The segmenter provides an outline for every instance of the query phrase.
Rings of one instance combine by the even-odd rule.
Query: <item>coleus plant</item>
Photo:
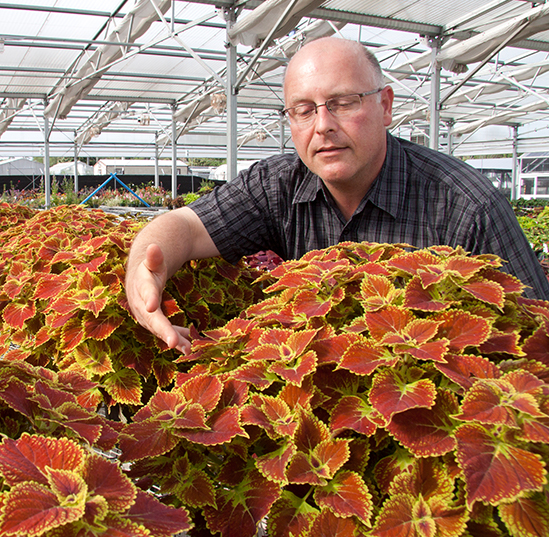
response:
[[[62,207],[50,237],[61,234],[72,217],[89,225],[91,237],[81,231],[54,248],[57,258],[35,254],[46,238],[32,244],[24,241],[50,228],[45,223],[19,231],[7,230],[11,246],[4,265],[0,298],[3,318],[0,375],[1,427],[7,438],[0,445],[0,473],[5,477],[0,498],[0,530],[7,535],[162,535],[187,529],[191,536],[253,537],[259,524],[266,521],[270,536],[293,537],[409,536],[442,537],[548,536],[549,512],[546,470],[549,436],[549,303],[522,298],[523,284],[498,269],[502,262],[493,255],[469,256],[463,250],[440,246],[418,251],[406,245],[344,243],[282,264],[268,272],[253,272],[247,263],[232,268],[217,258],[188,265],[169,282],[163,307],[175,322],[194,322],[192,354],[177,357],[137,327],[126,309],[121,281],[129,241],[141,223],[113,221],[101,214]],[[127,480],[116,471],[105,486],[98,486],[89,473],[102,474],[103,462],[81,456],[79,466],[56,462],[66,455],[39,457],[38,451],[74,453],[90,445],[105,452],[116,446]],[[71,286],[58,285],[49,298],[37,298],[39,279],[66,272],[77,275]],[[87,329],[105,311],[123,319],[103,340]],[[123,422],[114,421],[95,411],[100,404],[123,408]],[[57,320],[70,313],[79,319],[68,331]],[[168,506],[165,526],[160,526],[156,503]],[[25,273],[19,240],[33,259]],[[129,499],[113,505],[114,491],[124,489]],[[139,379],[139,397],[133,397],[137,382],[124,382],[129,371]],[[78,235],[93,244],[83,253],[77,240]],[[25,511],[25,494],[32,498],[33,511]],[[97,239],[120,234],[126,242]],[[97,284],[82,285],[80,271]],[[32,516],[36,524],[29,532],[24,521]],[[24,310],[25,299],[34,300],[34,309]],[[48,223],[47,211],[35,217]],[[84,342],[88,352],[74,352]]]

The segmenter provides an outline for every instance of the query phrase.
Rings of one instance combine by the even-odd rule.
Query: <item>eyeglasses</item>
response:
[[[313,102],[303,103],[283,110],[283,113],[296,124],[300,125],[304,125],[312,122],[320,106],[326,106],[327,110],[333,115],[337,117],[343,117],[348,116],[358,111],[362,104],[362,98],[371,95],[381,92],[384,88],[378,88],[370,91],[340,96],[329,99],[324,104],[317,104]]]

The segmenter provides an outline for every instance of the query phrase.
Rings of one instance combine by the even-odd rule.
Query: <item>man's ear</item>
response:
[[[392,108],[394,97],[394,92],[391,86],[385,86],[381,93],[380,100],[382,106],[384,111],[384,124],[387,128],[391,124],[392,120]]]

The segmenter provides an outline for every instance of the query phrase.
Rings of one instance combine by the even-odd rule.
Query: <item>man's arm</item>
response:
[[[154,219],[136,236],[131,247],[126,268],[125,287],[130,309],[139,323],[165,342],[171,348],[176,348],[182,352],[188,352],[190,348],[187,328],[172,325],[161,310],[161,297],[166,282],[184,263],[192,259],[199,259],[220,255],[218,250],[198,216],[188,206],[165,213]]]

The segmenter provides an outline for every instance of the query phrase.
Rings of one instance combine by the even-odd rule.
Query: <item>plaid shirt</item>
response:
[[[193,203],[191,207],[201,219],[223,257],[232,263],[244,256],[269,248],[285,259],[296,259],[312,249],[320,249],[345,241],[391,243],[407,243],[420,248],[436,245],[461,246],[473,254],[493,253],[505,260],[503,269],[513,274],[529,287],[524,294],[529,297],[549,300],[549,284],[538,261],[518,223],[508,200],[482,175],[460,160],[387,134],[387,155],[382,170],[350,220],[346,221],[319,177],[307,169],[296,154],[284,154],[261,160],[229,182]]]

